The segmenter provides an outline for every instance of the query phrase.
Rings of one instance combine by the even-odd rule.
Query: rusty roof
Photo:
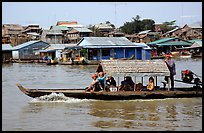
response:
[[[118,59],[120,60],[102,60],[99,65],[97,69],[97,73],[98,72],[101,70],[104,72],[109,75],[122,76],[140,76],[138,77],[147,76],[169,76],[170,74],[169,70],[165,62],[161,60],[124,60]]]

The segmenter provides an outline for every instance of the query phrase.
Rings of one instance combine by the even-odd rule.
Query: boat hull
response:
[[[94,93],[87,92],[86,93],[84,89],[28,89],[19,84],[17,84],[18,88],[25,94],[33,98],[51,94],[52,93],[63,93],[65,96],[70,97],[81,99],[89,99],[108,100],[122,100],[141,99],[155,99],[174,98],[184,98],[201,97],[202,95],[202,89],[199,88],[198,90],[194,88],[195,89],[184,89],[185,91],[175,89],[174,91],[163,90],[147,91],[125,91],[109,92],[105,91],[99,92],[92,92]],[[181,89],[183,88],[179,88],[177,89]]]

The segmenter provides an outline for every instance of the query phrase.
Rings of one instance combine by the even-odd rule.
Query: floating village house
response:
[[[40,35],[42,31],[42,28],[40,28],[39,24],[30,24],[21,32],[26,35],[29,41],[34,40],[39,40],[40,39]]]
[[[164,37],[178,37],[184,40],[200,39],[202,38],[202,24],[201,22],[197,22],[189,25],[185,24],[182,28],[176,28],[163,34]]]
[[[24,29],[24,27],[18,24],[2,24],[2,44],[11,44],[11,46],[15,46],[22,43],[26,41],[26,40],[21,37],[23,37],[22,32]]]
[[[82,47],[82,48],[87,50],[89,60],[101,60],[120,59],[130,59],[147,60],[151,58],[151,48],[147,47],[146,47],[143,45],[138,45],[133,43],[126,38],[124,37],[84,37],[78,42],[77,46]]]
[[[39,51],[40,55],[40,57],[42,60],[44,56],[47,56],[53,60],[56,59],[60,60],[59,59],[67,58],[65,56],[65,52],[64,52],[66,48],[71,48],[77,45],[75,44],[50,44],[49,46],[44,49]]]
[[[12,48],[11,44],[2,44],[2,61],[9,60],[12,58],[12,52],[13,46]]]
[[[38,40],[39,41],[31,41],[18,45],[14,47],[13,46],[12,54],[12,58],[15,60],[38,60],[39,58],[39,50],[43,49],[44,48],[49,46],[50,45],[46,42]]]
[[[92,32],[90,29],[83,27],[75,27],[77,28],[72,28],[64,35],[67,37],[67,41],[70,43],[76,43],[80,41],[82,39],[80,38],[87,37],[91,36]]]
[[[51,29],[53,30],[44,30],[42,31],[41,40],[46,42],[50,44],[62,44],[63,42],[63,36],[64,38],[62,31],[60,30],[55,30]]]
[[[153,49],[156,49],[156,55],[158,56],[162,55],[162,51],[163,52],[166,54],[168,53],[177,51],[177,48],[188,47],[192,45],[192,42],[186,41],[181,39],[177,37],[172,37],[174,38],[165,38],[158,40],[148,43],[146,44],[149,46]]]
[[[113,31],[114,31],[115,28],[113,27],[111,23],[106,23],[108,22],[104,23],[100,23],[93,26],[97,29],[98,29],[98,30],[102,35],[107,36],[108,36],[109,33]]]
[[[190,40],[188,41],[194,43],[192,45],[188,47],[178,48],[178,50],[186,50],[190,52],[191,54],[192,52],[192,57],[202,57],[202,39],[193,39],[195,40]]]

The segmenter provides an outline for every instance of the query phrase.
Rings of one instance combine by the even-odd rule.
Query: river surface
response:
[[[15,63],[11,64],[2,64],[2,130],[5,131],[104,131],[115,131],[113,130],[122,131],[202,131],[202,98],[175,98],[151,100],[120,100],[116,101],[90,100],[86,99],[82,100],[66,97],[61,94],[53,94],[37,98],[31,98],[24,94],[17,88],[16,83],[21,83],[24,87],[33,88],[84,88],[92,82],[90,75],[95,72],[97,66],[82,66],[60,65],[48,66],[44,64],[22,64]],[[181,79],[181,70],[189,69],[198,75],[202,77],[202,59],[175,59],[177,75],[176,74],[175,79]],[[186,86],[186,84],[175,82],[175,86]],[[164,79],[160,78],[158,84]]]

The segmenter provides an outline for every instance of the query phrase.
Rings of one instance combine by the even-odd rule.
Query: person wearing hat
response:
[[[176,75],[176,71],[174,59],[173,61],[172,56],[171,54],[167,54],[166,57],[165,63],[166,63],[168,68],[170,72],[170,78],[171,86],[171,90],[174,90],[174,75]],[[167,82],[168,84],[168,81]]]
[[[85,93],[87,91],[93,92],[96,91],[100,91],[99,80],[96,78],[98,78],[97,74],[92,74],[91,77],[93,80],[91,85],[85,89]]]

